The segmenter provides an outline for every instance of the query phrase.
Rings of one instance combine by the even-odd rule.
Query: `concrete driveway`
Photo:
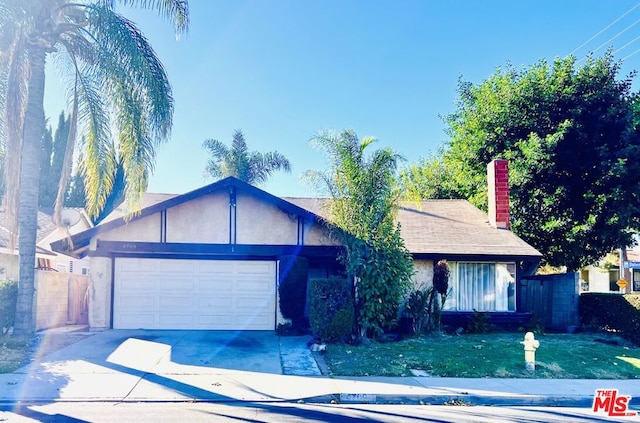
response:
[[[11,374],[1,375],[0,401],[95,400],[183,400],[187,399],[218,400],[241,400],[247,398],[271,398],[262,390],[248,389],[246,380],[266,382],[273,377],[284,377],[311,369],[320,374],[303,337],[291,338],[282,343],[279,337],[271,331],[234,332],[230,331],[115,330],[93,333],[84,339],[40,358]]]
[[[245,371],[278,374],[282,373],[279,339],[274,332],[260,331],[243,332],[225,331],[144,330],[109,330],[96,333],[80,341],[39,359],[19,371],[30,372],[55,368],[61,371],[67,369],[71,371],[86,370],[99,367],[103,370],[113,368],[120,370],[128,368],[130,372],[155,373],[187,373],[222,374],[237,371]]]

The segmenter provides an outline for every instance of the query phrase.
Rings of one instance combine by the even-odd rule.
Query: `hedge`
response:
[[[580,320],[583,325],[594,325],[609,330],[619,331],[622,337],[630,340],[640,346],[640,294],[595,293],[584,293],[580,295],[579,304],[579,314]]]
[[[4,280],[0,280],[0,335],[4,335],[14,325],[18,288],[18,282],[6,279]]]
[[[312,332],[324,342],[344,342],[351,336],[355,313],[352,295],[352,288],[350,283],[346,279],[335,277],[325,279],[315,279],[310,282],[309,317]]]

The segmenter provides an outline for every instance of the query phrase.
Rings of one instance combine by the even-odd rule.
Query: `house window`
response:
[[[640,291],[640,270],[633,270],[633,291]]]
[[[516,267],[515,263],[483,263],[459,262],[450,264],[451,271],[450,278],[451,291],[445,304],[445,309],[460,311],[515,311],[516,307],[515,295]]]
[[[88,275],[89,273],[89,269],[86,267],[82,267],[81,272],[82,275]]]

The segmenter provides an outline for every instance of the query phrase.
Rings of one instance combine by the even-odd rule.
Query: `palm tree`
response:
[[[275,152],[262,153],[249,151],[243,134],[241,130],[236,130],[234,133],[231,149],[218,140],[208,139],[204,141],[203,147],[208,150],[211,155],[205,170],[205,174],[217,179],[233,176],[250,184],[260,184],[265,182],[274,171],[279,170],[290,172],[291,168],[290,162],[281,153]]]
[[[0,0],[0,134],[5,155],[6,194],[3,200],[12,233],[17,233],[20,258],[20,279],[14,334],[26,334],[33,331],[32,307],[33,303],[35,248],[37,221],[40,141],[45,130],[44,93],[46,60],[51,57],[68,84],[70,128],[56,209],[60,211],[69,174],[76,138],[83,139],[84,171],[89,212],[94,215],[101,208],[112,185],[117,155],[123,158],[129,196],[133,205],[147,186],[149,172],[153,169],[156,145],[167,139],[171,127],[173,108],[171,89],[164,69],[151,46],[135,24],[115,11],[115,3],[155,10],[173,23],[178,33],[188,28],[188,0],[29,0]]]
[[[355,281],[353,294],[360,334],[364,339],[371,333],[378,334],[394,319],[398,306],[410,283],[414,271],[411,257],[400,234],[400,228],[394,219],[397,213],[399,193],[395,180],[398,162],[404,159],[390,148],[377,149],[369,155],[366,149],[377,140],[369,137],[360,140],[354,130],[346,130],[339,133],[325,132],[319,134],[311,141],[328,156],[330,166],[325,171],[306,171],[305,178],[323,194],[329,194],[328,211],[331,223],[342,230],[344,248],[339,259],[345,266],[346,273]]]

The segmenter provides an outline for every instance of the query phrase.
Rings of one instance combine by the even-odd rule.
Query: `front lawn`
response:
[[[12,372],[26,363],[30,354],[30,339],[21,337],[5,336],[0,338],[0,374]]]
[[[410,338],[398,342],[384,343],[374,342],[368,345],[328,345],[325,359],[332,375],[341,376],[411,376],[415,374],[424,374],[436,377],[487,377],[508,378],[531,377],[524,368],[523,333],[490,333],[482,334],[446,335],[442,334]],[[536,352],[536,378],[603,379],[640,379],[640,349],[617,337],[600,333],[581,333],[577,334],[548,334],[535,337],[541,342]]]

